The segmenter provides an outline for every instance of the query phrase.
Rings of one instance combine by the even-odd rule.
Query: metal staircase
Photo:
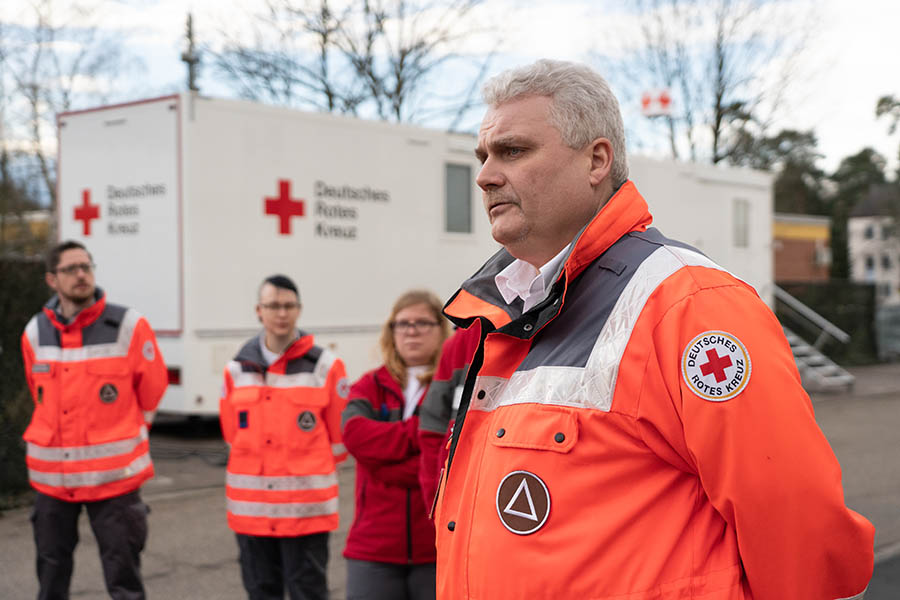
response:
[[[855,381],[855,377],[822,353],[821,348],[830,336],[842,343],[847,343],[850,338],[848,334],[779,287],[774,285],[775,297],[793,314],[804,319],[806,324],[810,324],[820,332],[814,344],[809,344],[787,327],[782,325],[785,334],[790,345],[805,389],[809,391],[841,391],[851,389]]]

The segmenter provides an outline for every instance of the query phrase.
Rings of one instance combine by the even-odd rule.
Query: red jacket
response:
[[[514,260],[505,250],[497,254],[451,299],[444,311],[461,326],[479,318],[484,336],[466,382],[435,517],[438,551],[437,596],[444,599],[588,598],[592,600],[829,600],[860,597],[872,573],[874,527],[844,504],[840,466],[818,426],[781,326],[753,289],[692,248],[668,239],[652,227],[647,205],[631,182],[625,183],[575,240],[545,299],[525,313],[502,302],[492,276]]]
[[[434,527],[428,517],[418,479],[420,460],[417,433],[419,419],[416,414],[403,422],[404,394],[399,384],[384,366],[365,374],[351,388],[347,407],[343,415],[343,439],[348,451],[357,460],[355,516],[349,532],[344,556],[351,559],[400,564],[421,564],[435,561]]]
[[[480,328],[477,322],[468,329],[458,329],[444,343],[436,371],[420,409],[419,440],[421,455],[421,467],[419,477],[426,505],[431,508],[439,482],[439,477],[448,456],[449,433],[454,423],[462,394],[467,372],[480,340]]]
[[[330,352],[314,345],[312,336],[301,334],[272,365],[267,365],[262,353],[259,335],[248,341],[226,367],[224,395],[220,402],[220,419],[224,438],[231,446],[226,476],[227,515],[229,526],[237,533],[260,536],[291,537],[335,530],[338,525],[338,487],[335,464],[347,457],[340,435],[340,416],[346,401],[348,386],[343,363]]]
[[[145,319],[135,310],[107,303],[102,291],[98,289],[96,303],[78,313],[69,324],[57,314],[58,298],[54,296],[27,324],[21,342],[26,378],[36,406],[31,421],[23,436],[27,444],[27,463],[31,485],[44,494],[72,502],[95,501],[117,496],[133,491],[154,474],[149,450],[148,429],[167,384],[167,371],[153,332]]]

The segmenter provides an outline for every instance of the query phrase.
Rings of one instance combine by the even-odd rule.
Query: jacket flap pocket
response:
[[[578,416],[570,409],[529,405],[504,406],[496,412],[493,421],[494,434],[490,437],[493,445],[500,447],[521,448],[568,453],[576,444],[578,436]]]
[[[231,403],[235,405],[253,403],[260,399],[260,388],[256,387],[248,387],[244,388],[235,388],[232,392],[230,398]]]
[[[31,423],[23,434],[23,438],[26,442],[30,442],[39,446],[49,446],[54,436],[54,431],[46,424],[42,420],[33,419]]]
[[[126,376],[129,372],[129,366],[127,360],[122,357],[116,357],[114,358],[107,358],[91,359],[87,361],[85,368],[87,373],[95,375],[106,376]]]

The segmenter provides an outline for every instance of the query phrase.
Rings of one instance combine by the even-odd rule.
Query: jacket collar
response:
[[[233,359],[243,365],[250,365],[260,372],[271,371],[284,374],[287,363],[306,354],[314,346],[314,337],[301,330],[297,331],[298,336],[286,349],[273,364],[267,365],[261,350],[261,345],[264,341],[265,331],[261,330],[259,334],[244,344]]]
[[[106,299],[104,291],[99,287],[95,287],[94,298],[94,303],[78,312],[71,320],[65,318],[60,312],[60,301],[58,295],[54,294],[43,307],[43,312],[55,328],[59,330],[63,330],[75,328],[78,329],[86,327],[97,320],[103,312],[106,306]]]
[[[387,367],[383,365],[375,371],[374,376],[377,384],[391,391],[402,400],[404,397],[404,392],[399,383],[393,376],[387,368]]]
[[[568,284],[580,275],[583,270],[625,234],[637,231],[645,231],[652,221],[647,204],[631,180],[623,184],[597,214],[575,237],[568,254],[553,279],[554,283],[546,300],[529,310],[527,314],[541,314],[533,320],[539,321],[526,327],[521,337],[528,337],[538,330],[534,326],[556,315],[563,304]],[[487,319],[496,328],[502,328],[521,316],[521,310],[505,303],[496,287],[494,277],[503,269],[515,260],[505,249],[501,249],[485,263],[480,270],[464,283],[444,307],[444,314],[458,326],[467,327],[477,318]],[[547,314],[552,306],[552,315]]]

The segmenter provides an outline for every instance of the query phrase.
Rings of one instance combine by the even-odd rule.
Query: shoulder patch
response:
[[[350,383],[348,377],[343,377],[337,382],[336,389],[338,396],[344,399],[348,398],[350,390]]]
[[[735,335],[721,331],[706,331],[697,336],[685,347],[681,361],[681,370],[685,383],[695,394],[704,399],[715,402],[727,401],[739,395],[747,386],[751,373],[751,363],[749,353],[741,341]]]

